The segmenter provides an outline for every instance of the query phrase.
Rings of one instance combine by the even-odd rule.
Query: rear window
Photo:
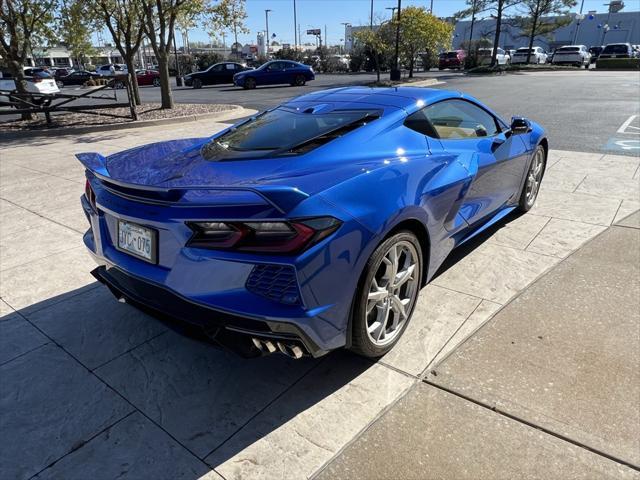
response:
[[[556,51],[559,52],[576,52],[580,51],[580,48],[578,47],[561,47],[561,48]]]
[[[448,52],[445,54],[446,58],[457,58],[458,56],[458,52],[454,52],[456,51],[452,52]]]
[[[293,154],[304,153],[347,133],[379,117],[379,112],[364,110],[336,111],[319,114],[301,112],[280,108],[258,116],[246,123],[242,124],[203,146],[202,154],[208,160],[242,159],[277,154]]]
[[[517,49],[516,53],[529,53],[529,52],[533,53],[535,52],[532,48],[531,50],[527,48],[521,48]]]
[[[604,49],[602,53],[609,54],[627,54],[628,52],[628,46],[623,44],[618,44],[620,45],[607,45]]]

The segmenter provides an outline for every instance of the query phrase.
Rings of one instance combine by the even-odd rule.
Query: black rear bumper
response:
[[[200,327],[207,337],[245,356],[257,356],[261,353],[253,346],[252,338],[280,340],[299,345],[305,353],[317,357],[327,353],[323,350],[295,324],[283,322],[277,322],[243,317],[210,308],[187,299],[166,288],[131,275],[115,267],[99,266],[90,273],[101,283],[107,286],[117,299],[124,299],[128,303],[165,322],[183,324]]]

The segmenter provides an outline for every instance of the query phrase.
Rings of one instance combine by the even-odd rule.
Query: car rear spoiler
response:
[[[177,188],[169,188],[129,183],[118,180],[111,177],[106,166],[106,158],[98,153],[89,152],[76,154],[76,157],[91,174],[104,182],[128,189],[139,190],[147,192],[155,192],[166,195],[180,197],[188,190],[235,191],[253,192],[281,213],[285,214],[309,197],[308,193],[303,192],[295,187],[276,185],[246,186],[193,186]]]

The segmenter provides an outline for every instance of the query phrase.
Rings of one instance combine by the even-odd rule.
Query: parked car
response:
[[[235,85],[248,89],[252,89],[257,86],[264,85],[289,84],[293,86],[302,86],[308,81],[315,79],[315,73],[311,67],[297,62],[282,60],[278,60],[265,63],[257,69],[238,73],[233,78]]]
[[[570,64],[579,67],[589,68],[591,61],[591,55],[585,45],[571,45],[569,46],[564,46],[556,49],[553,57],[552,62],[555,65],[565,65]]]
[[[124,74],[128,74],[128,67],[124,64],[108,64],[104,65],[96,67],[96,73],[102,76],[110,76]],[[113,66],[113,71],[111,70]]]
[[[189,74],[184,77],[185,85],[198,89],[205,85],[226,84],[232,84],[234,75],[248,69],[245,65],[235,62],[221,62],[210,66],[205,70],[196,72]]]
[[[604,48],[604,46],[593,46],[589,48],[589,52],[591,55],[591,63],[595,63],[595,62]]]
[[[455,50],[453,51],[444,52],[439,55],[438,69],[441,70],[448,68],[451,69],[463,69],[465,65],[466,54],[464,50]]]
[[[529,62],[533,64],[545,64],[547,61],[547,54],[541,47],[537,46],[531,49],[531,53],[530,55]],[[516,50],[516,52],[511,60],[511,64],[522,64],[527,62],[527,58],[529,54],[529,47],[521,47]]]
[[[91,79],[97,79],[102,77],[95,72],[91,72],[84,70],[79,70],[73,72],[68,75],[59,78],[58,82],[65,86],[72,85],[83,85]]]
[[[478,65],[487,65],[491,63],[493,52],[493,48],[479,48],[478,51]],[[511,63],[511,58],[507,52],[501,48],[497,48],[496,61],[498,65],[506,65]]]
[[[139,86],[151,85],[155,87],[159,87],[161,81],[159,71],[154,70],[139,69],[141,70],[136,70],[136,78]]]
[[[607,44],[599,55],[598,59],[613,58],[634,58],[634,52],[631,44],[627,43],[613,43],[611,44]]]
[[[27,92],[34,93],[50,94],[59,93],[60,90],[54,78],[41,68],[25,69],[25,78]],[[9,71],[2,71],[0,74],[0,90],[10,91],[11,92],[16,91],[16,87],[15,80]],[[8,97],[4,96],[0,96],[0,101],[8,101]],[[36,103],[40,103],[42,99],[36,99]],[[30,75],[26,75],[27,71]]]
[[[406,87],[381,88],[351,87],[309,93],[210,136],[158,142],[113,154],[83,153],[76,155],[86,170],[86,188],[81,203],[90,225],[83,238],[87,248],[99,266],[91,273],[121,300],[175,322],[193,323],[217,341],[254,356],[279,351],[292,357],[317,356],[345,346],[364,356],[377,358],[388,352],[400,339],[409,322],[422,286],[432,279],[452,249],[501,220],[511,211],[527,212],[534,205],[545,170],[548,144],[543,127],[519,116],[507,122],[477,100],[460,92]]]

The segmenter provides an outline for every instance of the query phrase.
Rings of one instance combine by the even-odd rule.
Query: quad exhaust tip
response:
[[[256,338],[252,338],[253,343],[262,353],[269,354],[273,353],[277,350],[290,357],[296,359],[300,359],[303,355],[304,352],[300,346],[293,344],[289,344],[281,342],[274,342],[270,340]]]

